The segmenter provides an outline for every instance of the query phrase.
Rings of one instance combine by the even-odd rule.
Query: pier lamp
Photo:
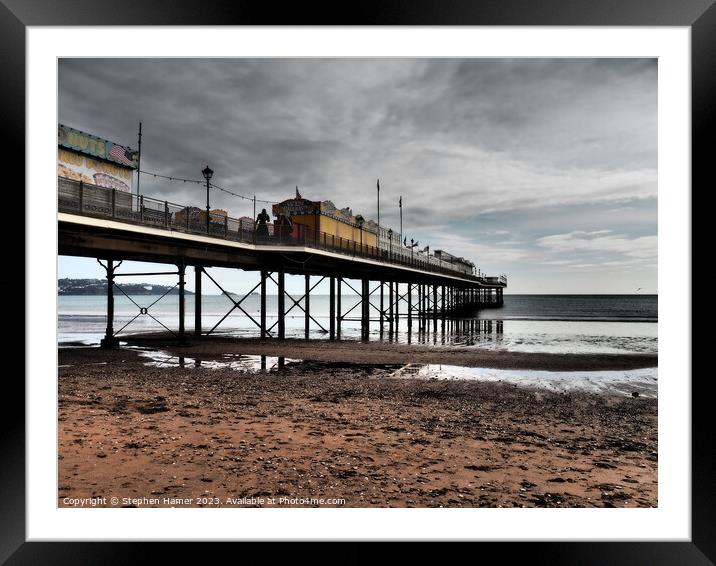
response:
[[[364,223],[364,219],[361,214],[356,216],[356,221],[358,225],[360,233],[361,254],[363,250],[362,229]]]
[[[207,197],[206,210],[207,215],[206,218],[206,226],[207,234],[209,234],[210,220],[209,221],[210,215],[209,192],[210,188],[210,181],[212,177],[214,172],[207,166],[202,170],[202,174],[206,180],[206,199]]]
[[[392,229],[389,229],[388,231],[389,245],[389,260],[392,260],[392,241],[393,233]]]

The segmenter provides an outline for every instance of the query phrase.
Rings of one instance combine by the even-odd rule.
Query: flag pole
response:
[[[379,178],[377,181],[377,219],[378,229],[379,239],[380,237],[380,193]]]
[[[137,196],[141,195],[140,194],[140,180],[141,172],[140,174],[141,164],[141,151],[142,129],[142,124],[140,121],[139,125],[138,140],[138,159],[137,164],[138,162],[137,171]]]
[[[401,195],[399,200],[400,216],[400,233],[402,239],[403,233],[403,224],[402,205],[402,195]]]

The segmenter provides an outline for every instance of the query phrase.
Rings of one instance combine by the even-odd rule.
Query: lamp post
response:
[[[388,230],[389,244],[389,261],[392,261],[392,241],[393,233],[392,228]]]
[[[360,234],[361,256],[363,253],[363,247],[362,232],[362,228],[364,223],[364,219],[361,214],[356,216],[356,221],[358,225],[360,233]]]
[[[210,224],[210,208],[209,199],[210,181],[212,177],[214,172],[207,165],[202,171],[203,176],[206,180],[206,196],[207,200],[206,207],[206,226],[207,234],[209,234]]]

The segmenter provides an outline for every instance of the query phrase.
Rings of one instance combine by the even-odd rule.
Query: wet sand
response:
[[[189,357],[198,356],[216,356],[227,353],[279,356],[298,359],[324,361],[340,361],[358,364],[372,363],[381,364],[428,363],[504,369],[520,369],[560,371],[600,370],[607,371],[657,367],[659,357],[655,354],[626,353],[622,354],[567,354],[494,351],[475,347],[411,345],[379,341],[365,343],[355,340],[341,340],[337,341],[290,339],[285,340],[244,338],[240,339],[215,337],[194,342],[190,339],[184,346],[172,346],[164,334],[142,334],[126,338],[130,344],[160,347],[175,354]]]
[[[69,506],[65,498],[106,497],[101,506],[113,506],[110,497],[118,497],[118,506],[243,506],[260,504],[264,506],[428,507],[657,507],[657,400],[579,392],[559,393],[498,383],[388,378],[393,370],[378,364],[416,362],[445,363],[437,349],[381,344],[243,340],[214,340],[177,349],[184,355],[206,359],[233,351],[327,361],[318,371],[289,363],[280,371],[255,372],[187,367],[146,367],[136,350],[102,351],[93,347],[59,350],[59,506]],[[498,359],[491,352],[451,352],[450,365],[484,365],[485,356],[507,368],[519,368],[529,360],[521,356]],[[584,369],[585,359],[544,354],[540,362],[554,367]],[[606,368],[619,367],[619,356],[607,356]],[[620,363],[632,366],[645,358],[626,356]]]

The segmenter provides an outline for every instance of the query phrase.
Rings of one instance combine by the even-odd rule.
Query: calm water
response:
[[[417,320],[413,320],[412,332],[408,334],[405,303],[400,305],[401,318],[395,336],[388,337],[388,324],[384,325],[383,340],[437,345],[458,345],[515,351],[616,353],[623,352],[657,353],[657,325],[658,301],[655,295],[505,295],[505,304],[502,308],[478,310],[472,317],[446,322],[444,333],[439,319],[436,330],[431,320],[427,332],[418,332]],[[88,344],[99,343],[106,326],[106,298],[102,296],[58,296],[58,341],[60,345],[80,342]],[[139,310],[126,296],[115,296],[115,332],[119,331],[119,339],[123,334],[162,330],[162,324],[173,330],[178,327],[178,296],[166,296],[148,309],[149,315],[138,315]],[[249,316],[258,321],[260,305],[258,295],[246,299],[241,305],[247,315],[236,309],[220,323],[214,332],[221,335],[258,336],[258,329]],[[203,331],[211,330],[225,316],[233,304],[226,296],[203,296]],[[311,338],[325,338],[326,334],[316,323],[329,328],[329,304],[327,295],[311,295],[311,313],[316,322],[311,322]],[[286,316],[286,337],[304,337],[304,314],[295,306]],[[346,319],[341,326],[341,338],[358,340],[360,333],[360,321]],[[186,329],[193,332],[193,295],[186,298]],[[276,322],[276,296],[268,296],[268,327]],[[355,295],[343,295],[342,312],[347,313],[359,301]],[[148,307],[159,298],[155,296],[134,296],[133,300],[143,307]],[[381,340],[379,322],[371,322],[371,340]],[[360,306],[356,306],[347,316],[354,319],[360,317]],[[294,303],[287,299],[286,308]],[[372,309],[371,316],[377,316],[377,312]]]
[[[573,371],[569,372],[524,370],[508,370],[457,366],[441,364],[410,364],[357,364],[363,374],[378,378],[448,380],[499,381],[521,386],[536,386],[556,392],[579,390],[595,393],[607,393],[628,396],[634,395],[656,399],[658,392],[658,368],[647,368],[624,371]],[[278,372],[293,370],[319,372],[337,366],[346,367],[339,362],[323,362],[258,355],[224,354],[219,358],[206,359],[177,355],[155,349],[133,346],[145,360],[145,366],[168,368],[176,367],[232,370],[239,373]]]

